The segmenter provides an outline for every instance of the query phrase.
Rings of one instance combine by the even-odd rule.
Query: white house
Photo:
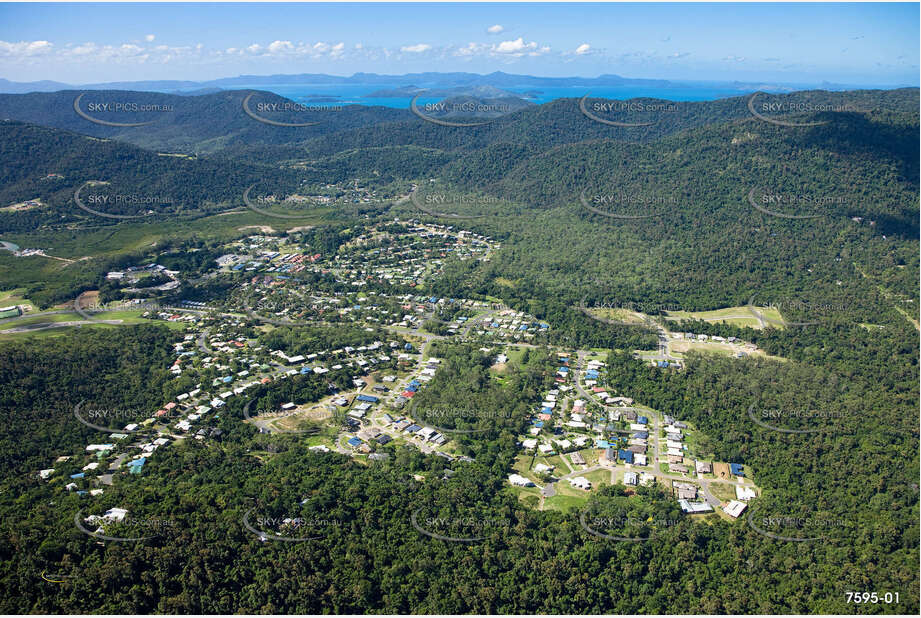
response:
[[[509,477],[509,481],[512,485],[524,487],[530,487],[534,486],[534,483],[525,477],[517,474],[511,474]]]
[[[737,499],[743,501],[747,501],[757,497],[756,493],[753,488],[749,487],[739,486],[737,485],[735,489],[736,493]]]
[[[724,512],[734,518],[737,518],[746,510],[747,506],[745,503],[736,500],[732,500],[723,508]]]

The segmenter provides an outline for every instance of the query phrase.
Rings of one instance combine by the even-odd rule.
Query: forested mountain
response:
[[[500,276],[523,280],[517,289],[554,286],[558,293],[575,300],[580,292],[599,300],[641,301],[652,287],[660,300],[693,309],[744,304],[754,294],[824,294],[852,298],[850,304],[860,304],[867,294],[853,287],[866,285],[852,263],[872,268],[918,263],[913,254],[918,225],[917,125],[873,123],[848,116],[821,127],[794,131],[751,119],[681,133],[644,147],[610,140],[566,146],[522,159],[501,176],[489,164],[494,157],[461,160],[445,169],[458,185],[488,192],[525,206],[526,214],[489,219],[492,231],[514,240],[514,249],[504,252],[492,266]],[[766,208],[782,216],[773,216],[757,209],[764,199],[777,197],[783,200]],[[495,146],[492,151],[515,153],[514,147]],[[910,284],[899,290],[914,296]],[[618,219],[619,214],[647,218]],[[812,218],[783,218],[785,214]]]
[[[446,127],[424,121],[406,109],[329,105],[325,111],[266,92],[250,90],[231,90],[195,96],[116,90],[85,91],[68,90],[51,93],[0,94],[0,118],[71,130],[96,137],[111,138],[148,148],[193,153],[217,152],[229,147],[250,148],[263,145],[297,145],[313,155],[327,155],[345,149],[405,145],[452,150],[474,151],[498,143],[515,143],[545,150],[554,146],[599,139],[646,143],[684,129],[752,117],[748,95],[709,101],[669,101],[644,97],[615,103],[589,96],[580,107],[580,99],[563,99],[507,113],[483,125],[468,127]],[[794,112],[764,113],[768,116],[798,122],[813,109],[832,109],[828,116],[847,111],[880,115],[915,112],[918,104],[917,89],[837,92],[805,91],[783,95],[759,94],[752,104],[756,112],[769,105]],[[73,107],[80,94],[79,110],[97,120],[120,123],[150,123],[143,126],[121,127],[95,123],[78,114]],[[247,97],[250,111],[263,120],[285,123],[316,123],[309,126],[279,126],[259,121],[244,111],[243,104]],[[602,120],[639,126],[615,126],[589,117]],[[88,111],[89,105],[111,107]],[[152,106],[155,111],[143,111],[141,106]]]
[[[96,137],[115,139],[151,149],[191,153],[215,152],[231,145],[283,144],[297,142],[331,132],[362,128],[378,123],[406,120],[412,117],[408,110],[361,106],[330,106],[329,110],[315,110],[313,106],[294,102],[269,92],[246,90],[225,91],[193,96],[119,90],[65,90],[51,93],[33,93],[17,95],[0,94],[0,118],[16,120],[73,131]],[[278,123],[316,123],[309,126],[279,126],[260,121],[252,116]],[[146,124],[142,126],[110,126],[103,123]],[[101,122],[95,122],[75,112],[75,105],[87,116]],[[247,105],[252,115],[248,115],[242,103],[249,97]]]
[[[243,190],[258,180],[270,186],[296,188],[298,182],[290,171],[242,162],[230,162],[190,156],[173,156],[146,150],[123,142],[86,136],[68,131],[10,121],[0,122],[0,158],[6,163],[0,171],[0,204],[6,205],[36,198],[52,207],[2,214],[4,231],[33,230],[44,223],[61,222],[61,216],[86,218],[95,216],[79,209],[74,202],[74,193],[87,181],[109,182],[107,187],[81,193],[104,193],[113,198],[107,203],[93,207],[108,214],[138,215],[150,210],[157,214],[200,213],[240,206]],[[143,197],[135,202],[113,200],[116,195]]]
[[[329,154],[342,149],[387,145],[408,144],[448,150],[476,151],[495,144],[508,143],[545,150],[561,145],[600,139],[646,143],[682,130],[754,117],[749,105],[750,95],[709,101],[679,102],[645,98],[614,102],[589,97],[584,104],[586,111],[598,119],[639,126],[617,126],[592,119],[581,110],[579,99],[562,98],[539,106],[507,114],[481,126],[461,127],[445,127],[423,121],[378,125],[361,130],[348,130],[312,138],[306,142],[307,151],[317,154]],[[857,91],[841,92],[807,91],[781,95],[759,94],[753,104],[757,113],[765,105],[780,106],[780,110],[798,110],[795,112],[763,114],[769,117],[798,123],[809,122],[806,118],[821,112],[800,110],[831,109],[820,120],[827,120],[836,114],[847,113],[887,116],[893,114],[914,113],[918,103],[918,92],[915,88],[886,91]],[[611,111],[603,105],[615,105]]]

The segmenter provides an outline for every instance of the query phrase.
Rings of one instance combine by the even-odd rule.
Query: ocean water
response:
[[[560,98],[580,98],[590,93],[593,98],[622,99],[649,97],[677,101],[701,101],[740,96],[754,92],[751,88],[734,88],[725,84],[711,85],[696,83],[674,83],[668,87],[635,86],[586,88],[581,86],[575,87],[535,88],[529,87],[508,87],[503,90],[522,94],[533,93],[526,99],[539,105]],[[251,83],[244,86],[235,86],[234,89],[252,89],[269,91],[299,103],[315,105],[350,105],[381,106],[408,109],[411,99],[407,97],[391,98],[369,97],[364,96],[377,91],[403,87],[405,83],[363,85],[359,84],[331,85],[292,84],[288,85]],[[444,97],[423,97],[416,103],[421,104],[439,101]]]

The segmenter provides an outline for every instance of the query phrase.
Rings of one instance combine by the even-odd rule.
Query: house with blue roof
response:
[[[127,464],[129,468],[129,473],[138,475],[142,473],[143,466],[147,462],[145,457],[140,458],[132,461]]]
[[[618,457],[626,463],[633,464],[633,456],[634,456],[633,452],[622,449],[618,451]]]
[[[81,479],[85,477],[85,473],[83,472],[82,472],[70,475],[70,478],[75,479]]]
[[[353,448],[356,448],[362,444],[362,442],[359,438],[355,437],[351,437],[347,442],[348,445]]]
[[[642,425],[648,424],[648,418],[644,416],[640,416],[639,418],[638,416],[637,423],[640,424],[644,424]]]
[[[372,403],[376,403],[380,400],[377,397],[369,395],[361,394],[355,398],[359,401]]]
[[[736,463],[729,463],[731,474],[738,476],[744,476],[743,465]]]

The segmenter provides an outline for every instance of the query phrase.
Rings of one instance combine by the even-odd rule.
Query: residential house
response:
[[[746,510],[747,506],[745,503],[735,500],[731,500],[723,509],[725,513],[734,518],[737,518]]]
[[[523,487],[532,487],[536,485],[529,479],[523,476],[516,474],[511,474],[509,477],[509,482],[513,485]]]

